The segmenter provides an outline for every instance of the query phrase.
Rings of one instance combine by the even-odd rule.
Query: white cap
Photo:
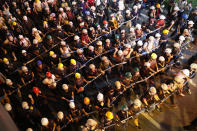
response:
[[[104,100],[104,95],[103,94],[99,92],[97,96],[97,100],[101,102],[102,101]]]
[[[165,62],[165,58],[162,56],[160,56],[159,59],[159,61],[163,62],[164,60]]]
[[[170,48],[166,48],[165,50],[165,54],[166,53],[170,54],[172,51],[172,49]]]
[[[96,45],[97,44],[99,46],[103,45],[102,44],[102,41],[97,41]]]
[[[79,36],[75,35],[74,38],[74,40],[79,40],[80,39]]]
[[[155,37],[161,37],[161,36],[158,32],[157,34],[156,32]]]
[[[76,5],[77,3],[78,2],[74,1],[73,0],[72,5]]]
[[[23,16],[23,20],[27,21],[27,16]]]
[[[94,50],[94,46],[89,46],[88,49],[92,51]]]
[[[61,46],[65,46],[66,44],[66,42],[65,41],[61,41]]]
[[[151,95],[155,95],[157,92],[155,87],[150,87],[149,94]]]
[[[168,87],[164,82],[162,85],[161,83],[161,88],[166,91],[167,89],[168,91]]]
[[[37,31],[37,28],[32,28],[32,33]]]
[[[123,51],[121,50],[119,50],[118,53],[119,56],[122,56],[123,55]]]
[[[126,10],[126,14],[129,14],[130,12],[130,10]]]
[[[164,15],[160,15],[159,19],[160,18],[161,19],[165,19],[166,17]]]
[[[48,126],[49,122],[47,118],[46,119],[45,117],[41,119],[41,122],[42,126]]]
[[[140,39],[137,43],[137,46],[142,46],[143,44],[143,43]]]
[[[137,24],[136,27],[137,29],[141,29],[141,24]]]
[[[191,70],[197,70],[197,64],[196,63],[192,63],[190,66]]]
[[[91,6],[91,10],[94,11],[96,10],[96,7],[95,6]]]
[[[182,71],[185,76],[189,77],[190,73],[191,72],[187,69],[183,69]]]
[[[145,62],[144,65],[144,66],[149,67],[150,67],[151,64],[149,62]]]
[[[26,53],[26,50],[22,50],[22,54]]]
[[[33,44],[37,44],[38,42],[37,38],[36,40],[35,38],[33,41]]]
[[[28,108],[29,110],[29,106],[27,102],[25,101],[23,101],[22,104],[22,108],[27,110]]]
[[[133,9],[137,9],[138,8],[135,4],[133,7]]]
[[[125,33],[125,32],[124,28],[122,31],[121,29],[121,33]]]
[[[81,49],[77,49],[77,54],[82,54],[83,52],[83,50]]]
[[[62,27],[59,25],[57,25],[57,29],[61,29]]]
[[[184,41],[185,39],[185,37],[181,35],[179,38],[179,40]]]
[[[179,11],[180,10],[178,6],[176,6],[175,8],[174,6],[174,11]]]
[[[62,12],[63,12],[63,8],[59,8],[59,11]]]
[[[62,87],[63,90],[68,90],[68,88],[69,88],[67,84],[63,84]]]
[[[27,128],[26,131],[33,131],[33,129],[31,128]]]
[[[193,21],[189,21],[188,24],[192,24],[193,26],[194,22]]]
[[[106,39],[106,42],[110,42],[110,39]]]
[[[5,107],[6,111],[8,111],[8,112],[12,110],[12,107],[10,103],[6,103],[4,107]]]
[[[72,100],[69,104],[69,106],[72,110],[73,109],[75,108],[75,104]]]
[[[176,48],[179,48],[180,46],[180,44],[176,42],[177,43],[175,43],[172,45]]]
[[[61,111],[60,110],[57,114],[58,119],[62,120],[64,117],[64,113]]]
[[[135,99],[134,101],[134,105],[139,106],[137,107],[141,107],[142,103],[139,99]]]
[[[151,6],[150,9],[152,9],[152,10],[156,8],[153,6]]]

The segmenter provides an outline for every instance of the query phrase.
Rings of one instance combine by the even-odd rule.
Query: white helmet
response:
[[[23,16],[23,20],[27,21],[27,16]]]
[[[94,11],[96,10],[96,7],[95,6],[91,6],[91,10]]]
[[[137,43],[137,46],[142,46],[143,44],[143,43],[140,39]]]
[[[180,46],[180,44],[176,42],[176,44],[175,42],[173,46],[176,48],[179,48]]]
[[[65,46],[66,44],[66,42],[65,41],[61,41],[61,46]]]
[[[195,23],[192,21],[190,21],[187,23],[193,25]]]
[[[22,104],[22,108],[26,110],[30,109],[29,108],[29,106],[27,102],[25,101],[23,101]]]
[[[158,32],[157,34],[156,32],[155,37],[161,37],[161,36]]]
[[[162,56],[160,56],[159,59],[159,61],[163,62],[164,60],[165,62],[165,58]]]
[[[151,95],[155,95],[157,92],[155,87],[150,87],[149,94]]]
[[[88,49],[92,51],[94,50],[94,46],[89,46]]]
[[[137,24],[136,27],[137,29],[141,29],[141,24]]]
[[[26,53],[26,50],[22,50],[22,54]]]
[[[35,38],[33,41],[33,44],[37,44],[38,42],[37,38],[36,40]]]
[[[6,83],[8,86],[12,86],[13,84],[12,80],[10,79],[6,79]]]
[[[102,41],[97,41],[96,45],[97,44],[99,46],[103,45],[102,44]]]
[[[179,40],[184,41],[185,39],[185,37],[181,35],[179,38]]]
[[[123,51],[121,50],[119,50],[118,53],[119,56],[122,56],[123,55]]]
[[[22,71],[25,71],[23,72],[28,71],[28,68],[26,66],[22,66]]]
[[[104,100],[104,95],[103,94],[99,92],[97,96],[97,100],[101,102],[102,101]]]
[[[153,6],[151,6],[150,9],[154,10],[156,8]]]
[[[159,18],[164,20],[166,17],[163,15],[162,14]]]
[[[10,103],[6,103],[4,107],[5,107],[6,111],[8,111],[8,112],[12,110],[12,107]]]
[[[145,62],[144,65],[144,66],[149,67],[150,67],[151,64],[149,62]]]
[[[131,27],[130,30],[130,32],[134,32],[135,30],[135,29]]]
[[[162,85],[161,83],[161,88],[166,91],[167,89],[168,91],[168,87],[164,82]]]
[[[192,63],[190,66],[191,70],[197,70],[197,64],[196,63]]]
[[[80,39],[79,36],[75,35],[77,36],[74,36],[74,40],[79,40]]]
[[[87,34],[88,30],[87,32],[87,29],[83,29],[82,32],[82,33]]]
[[[60,110],[57,114],[58,119],[62,120],[64,117],[64,113],[61,111]]]
[[[135,4],[133,7],[133,9],[137,9],[138,8]]]
[[[189,77],[190,73],[191,72],[187,69],[183,69],[182,71],[185,76]]]
[[[165,54],[166,53],[170,54],[172,51],[172,49],[170,48],[166,48],[165,50]]]
[[[49,122],[47,118],[46,119],[45,117],[41,119],[41,122],[42,126],[48,126]]]
[[[72,100],[69,104],[69,106],[72,110],[73,109],[75,108],[75,104]]]
[[[59,11],[62,12],[63,12],[63,8],[59,8]]]
[[[130,10],[126,10],[126,14],[130,14]]]
[[[63,84],[62,87],[63,90],[68,90],[68,88],[69,88],[67,84]]]
[[[141,107],[142,103],[139,99],[135,99],[134,101],[134,105],[139,106],[137,107]]]
[[[128,44],[123,45],[127,48],[131,48],[131,46],[132,45]]]
[[[31,128],[27,128],[26,131],[33,131],[33,129]]]
[[[81,49],[77,49],[77,54],[82,54],[83,52],[83,50]]]
[[[91,69],[95,68],[95,65],[94,64],[90,64],[89,67]]]
[[[19,35],[19,39],[20,39],[24,38],[23,35]]]
[[[150,41],[154,41],[155,38],[152,36],[150,36],[149,39]]]
[[[97,122],[93,119],[88,119],[86,123],[86,127],[95,127],[97,124]]]

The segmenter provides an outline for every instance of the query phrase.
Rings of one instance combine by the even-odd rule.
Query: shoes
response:
[[[188,89],[188,94],[191,95],[192,94],[190,89]]]

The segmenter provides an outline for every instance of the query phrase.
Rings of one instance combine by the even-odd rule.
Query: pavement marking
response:
[[[145,118],[151,122],[154,126],[160,130],[161,130],[161,127],[159,123],[157,122],[151,117],[146,113],[141,113]]]

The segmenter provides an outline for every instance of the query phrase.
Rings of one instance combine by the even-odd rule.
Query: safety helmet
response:
[[[95,68],[95,65],[94,64],[90,64],[89,67],[91,69]]]
[[[94,50],[94,46],[89,46],[88,49],[92,51]]]
[[[182,17],[184,19],[188,19],[188,15],[187,14],[183,14]]]
[[[64,117],[64,113],[61,111],[60,110],[57,114],[58,119],[62,120]]]
[[[73,109],[75,108],[75,104],[72,100],[69,104],[69,106],[72,110]]]
[[[103,22],[104,25],[109,23],[105,20]]]
[[[189,21],[188,24],[193,25],[195,23],[193,21]]]
[[[185,37],[181,35],[179,38],[179,40],[184,41],[185,39]]]
[[[90,99],[87,97],[84,98],[84,103],[85,105],[89,105],[90,103]]]
[[[72,65],[76,65],[76,60],[75,59],[71,59],[70,62]]]
[[[160,4],[158,2],[156,5],[157,8],[160,8]]]
[[[74,40],[79,40],[79,36],[75,35],[74,38]]]
[[[83,52],[83,50],[81,49],[77,49],[77,54],[82,54]]]
[[[172,51],[172,49],[170,48],[166,48],[165,50],[165,54],[166,53],[170,54]]]
[[[47,78],[51,78],[52,76],[51,72],[46,72],[46,76]]]
[[[115,85],[117,89],[121,89],[121,85],[120,81],[117,81],[116,80]]]
[[[8,59],[7,58],[3,58],[3,62],[6,63],[8,62]]]
[[[22,108],[26,110],[29,109],[29,105],[28,104],[26,101],[23,101],[22,104]]]
[[[192,63],[190,66],[191,70],[197,70],[197,64],[196,63]]]
[[[62,87],[63,90],[68,90],[68,88],[69,88],[67,84],[63,84]]]
[[[134,101],[134,105],[138,106],[136,107],[141,107],[142,103],[139,99],[135,99]]]
[[[150,95],[155,95],[157,92],[155,87],[150,87],[149,92]]]
[[[55,54],[54,51],[50,51],[49,54],[49,56],[53,56]]]
[[[112,120],[114,117],[112,112],[108,111],[108,113],[107,111],[105,115],[108,119]]]
[[[163,62],[164,60],[165,62],[165,58],[162,56],[160,56],[159,59],[159,61]]]
[[[6,83],[8,86],[12,86],[13,84],[12,80],[10,79],[6,79]]]
[[[81,78],[81,74],[79,73],[75,73],[75,77],[76,79],[80,79]]]
[[[140,39],[137,43],[137,46],[142,46],[143,44],[143,43]]]
[[[149,67],[150,67],[151,64],[149,62],[145,62],[144,65],[144,66]]]
[[[99,46],[103,45],[102,44],[102,41],[97,41],[96,45],[97,44]]]
[[[41,122],[42,126],[48,126],[49,122],[47,118],[45,117],[41,119]]]
[[[180,46],[180,44],[176,42],[177,43],[175,43],[172,45],[176,48],[179,48]]]
[[[169,32],[169,30],[165,29],[163,30],[163,34],[168,34]]]
[[[160,15],[159,18],[160,19],[164,20],[165,19],[167,18],[163,15]]]
[[[104,95],[103,94],[99,92],[97,96],[97,100],[101,102],[102,101],[104,100]]]
[[[189,77],[190,73],[191,72],[187,69],[183,69],[182,71],[185,76]]]
[[[122,56],[123,55],[123,51],[121,50],[119,50],[118,53],[119,56]]]
[[[155,37],[161,37],[161,36],[158,32],[157,34],[156,32]]]
[[[38,87],[33,87],[33,92],[36,94],[38,94],[40,91]]]
[[[8,112],[12,110],[12,107],[10,103],[6,103],[4,106],[6,110],[7,112],[8,110]]]
[[[168,90],[168,88],[167,84],[163,83],[162,82],[161,87],[164,91]]]
[[[132,78],[132,76],[131,72],[126,72],[125,75],[127,78]]]

